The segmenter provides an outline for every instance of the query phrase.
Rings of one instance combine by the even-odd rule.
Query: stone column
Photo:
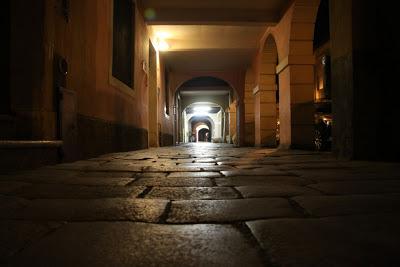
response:
[[[314,101],[314,64],[302,65],[293,64],[288,66],[288,71],[290,72],[291,108],[291,127],[292,141],[291,148],[313,149],[314,127],[315,127],[314,116],[315,112]]]
[[[282,147],[288,148],[313,149],[314,123],[314,115],[315,111],[314,104],[314,62],[313,57],[302,58],[298,59],[290,56],[276,68],[279,75],[280,98],[279,105],[280,131],[280,143]]]
[[[266,62],[262,62],[259,84],[253,91],[255,102],[255,142],[256,146],[260,146],[275,147],[276,145],[277,114],[276,93],[277,88],[276,81],[276,64],[274,61],[274,57],[262,57],[268,60]]]
[[[361,159],[399,159],[398,153],[400,146],[398,127],[398,120],[400,113],[400,106],[398,102],[398,78],[400,74],[398,59],[398,49],[399,45],[397,23],[398,11],[383,4],[377,4],[373,1],[349,0],[330,1],[331,52],[333,119],[333,150],[340,158]]]
[[[229,114],[229,130],[230,142],[232,143],[236,143],[237,141],[237,116],[236,101],[232,103],[231,103],[228,110]]]
[[[244,96],[245,120],[245,128],[244,139],[244,144],[247,146],[254,146],[255,138],[255,124],[254,101],[253,93],[254,83],[254,75],[251,70],[246,71],[245,89]]]

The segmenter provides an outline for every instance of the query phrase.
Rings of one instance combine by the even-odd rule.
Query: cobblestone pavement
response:
[[[104,155],[93,159],[43,168],[33,171],[0,176],[0,265],[9,266],[394,266],[400,263],[400,164],[337,161],[330,154],[299,151],[278,151],[269,149],[235,148],[230,146],[204,143]]]

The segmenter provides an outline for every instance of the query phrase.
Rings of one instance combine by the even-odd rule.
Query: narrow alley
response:
[[[92,159],[52,166],[1,177],[1,226],[0,244],[8,244],[1,247],[1,263],[11,266],[392,266],[400,261],[398,257],[400,213],[400,164],[353,161],[337,161],[328,153],[297,151],[281,151],[274,149],[236,148],[226,144],[194,143],[178,146],[109,154]]]

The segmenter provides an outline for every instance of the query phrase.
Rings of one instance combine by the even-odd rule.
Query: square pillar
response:
[[[264,67],[260,77],[259,85],[253,91],[255,103],[255,145],[257,146],[276,147],[277,118],[276,85],[275,64],[267,64],[269,65]]]
[[[313,149],[314,129],[314,116],[315,112],[314,101],[314,66],[311,64],[291,64],[286,66],[279,71],[279,82],[280,96],[279,107],[280,129],[280,146],[284,148]]]
[[[243,99],[245,113],[244,116],[244,125],[245,127],[244,132],[245,130],[244,137],[244,144],[247,146],[254,146],[255,138],[255,124],[254,101],[253,93],[254,83],[254,79],[252,71],[248,70],[246,73],[245,89],[244,96],[244,101]]]
[[[400,145],[397,122],[400,114],[400,106],[398,102],[398,79],[400,72],[396,58],[399,46],[397,25],[398,17],[396,9],[391,8],[386,5],[378,5],[372,1],[350,0],[330,1],[331,54],[332,84],[333,135],[333,150],[340,158],[378,160],[398,160]]]

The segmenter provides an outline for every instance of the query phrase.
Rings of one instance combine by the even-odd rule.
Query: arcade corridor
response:
[[[3,0],[2,33],[6,41],[1,53],[2,84],[0,93],[0,266],[319,266],[400,266],[398,252],[400,245],[400,140],[397,123],[400,113],[398,101],[399,53],[397,10],[375,1],[363,0],[128,0]]]
[[[235,148],[228,144],[193,143],[180,146],[110,154],[88,160],[48,167],[29,172],[1,177],[1,263],[8,263],[12,266],[240,266],[394,266],[399,264],[400,182],[399,164],[337,161],[328,153],[297,151],[277,151],[273,149]]]

